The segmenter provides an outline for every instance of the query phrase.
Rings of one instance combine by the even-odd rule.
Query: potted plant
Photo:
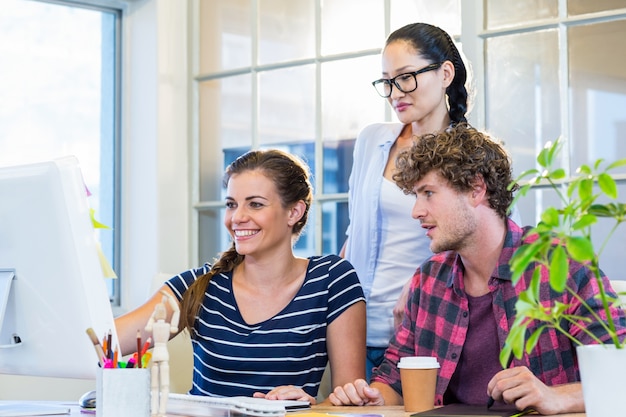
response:
[[[588,417],[614,415],[616,411],[599,409],[607,403],[599,396],[612,386],[623,391],[623,379],[626,374],[626,342],[618,337],[615,324],[609,312],[612,305],[620,302],[618,297],[610,296],[606,291],[599,264],[599,258],[608,241],[620,224],[626,221],[626,205],[617,201],[618,195],[616,183],[609,172],[626,165],[626,158],[607,165],[601,158],[591,166],[585,165],[580,166],[573,177],[565,182],[566,174],[565,169],[554,167],[564,142],[560,139],[552,143],[548,142],[536,159],[541,169],[533,169],[522,173],[511,186],[516,183],[521,186],[513,202],[526,195],[532,186],[546,185],[556,191],[562,203],[562,207],[548,207],[542,212],[540,222],[526,233],[537,237],[533,241],[520,247],[511,258],[512,281],[515,286],[524,272],[538,263],[549,270],[549,282],[552,290],[562,294],[565,290],[585,308],[589,311],[609,336],[610,342],[604,343],[594,335],[588,333],[597,344],[584,346],[568,332],[569,326],[574,326],[582,319],[569,311],[569,305],[558,302],[548,305],[539,301],[539,291],[540,267],[536,269],[528,288],[521,292],[516,303],[516,316],[500,356],[501,366],[506,367],[512,355],[521,359],[525,349],[528,353],[536,346],[540,334],[547,328],[552,328],[565,335],[576,344],[586,409]],[[569,265],[571,261],[582,263],[592,272],[599,288],[599,296],[606,319],[595,313],[585,301],[567,285]],[[599,218],[612,219],[615,223],[597,250],[592,240],[592,227]],[[594,348],[599,348],[602,360],[608,359],[611,367],[608,371],[599,369],[599,359],[586,357]],[[603,382],[587,382],[587,378],[592,376],[593,370],[599,371]],[[622,355],[623,371],[617,373],[614,355]],[[618,375],[620,379],[615,383],[607,382],[607,375]],[[534,331],[530,332],[529,325],[541,323]],[[620,393],[614,396],[624,402],[624,394]],[[618,410],[622,413],[626,406],[623,402]],[[602,204],[598,200],[609,201]]]

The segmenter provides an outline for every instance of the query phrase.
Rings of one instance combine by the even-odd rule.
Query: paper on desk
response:
[[[34,416],[61,415],[65,415],[70,414],[71,410],[68,406],[53,405],[42,403],[24,403],[12,402],[10,403],[0,403],[0,417],[11,417]]]

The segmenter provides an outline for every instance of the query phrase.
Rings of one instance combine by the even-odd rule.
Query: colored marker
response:
[[[141,333],[139,329],[137,332],[137,359],[136,366],[139,368],[143,367],[142,366],[141,360],[142,352],[142,346]]]

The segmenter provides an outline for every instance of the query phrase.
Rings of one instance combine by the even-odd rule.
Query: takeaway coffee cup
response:
[[[436,357],[414,356],[416,357],[403,357],[397,365],[400,370],[402,390],[403,394],[404,406],[406,412],[419,412],[429,410],[434,408],[435,395],[438,371],[440,366]]]

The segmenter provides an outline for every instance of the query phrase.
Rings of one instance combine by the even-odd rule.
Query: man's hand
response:
[[[402,289],[401,293],[393,309],[394,324],[394,328],[398,328],[398,327],[402,322],[409,295],[412,279],[409,279],[405,284]]]
[[[549,387],[542,382],[526,367],[515,367],[498,372],[488,383],[487,392],[494,400],[503,401],[509,404],[513,404],[520,410],[531,408],[542,414],[547,415],[576,412],[584,412],[584,403],[582,397],[582,388],[580,383],[574,383]]]
[[[343,386],[337,386],[329,396],[329,399],[332,404],[337,406],[346,405],[355,405],[359,406],[368,405],[372,405],[376,406],[385,404],[383,397],[379,389],[370,387],[364,379],[358,379],[351,383],[346,384]]]

